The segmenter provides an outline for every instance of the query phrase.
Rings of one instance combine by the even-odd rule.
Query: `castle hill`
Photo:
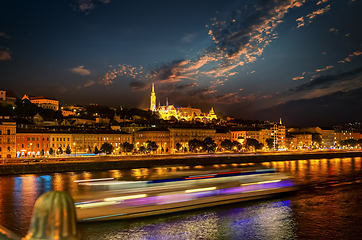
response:
[[[217,164],[224,157],[233,157],[231,161],[256,161],[255,154],[262,155],[265,162],[271,157],[280,156],[280,160],[285,159],[285,155],[312,154],[309,158],[325,158],[323,154],[340,153],[347,154],[353,152],[358,155],[362,145],[361,125],[357,123],[326,127],[314,126],[303,127],[293,126],[285,126],[280,118],[278,122],[235,119],[231,116],[217,116],[212,108],[207,112],[191,106],[183,107],[176,107],[168,102],[168,97],[165,105],[156,104],[156,96],[155,85],[152,84],[150,95],[150,107],[146,109],[128,108],[124,106],[112,108],[95,104],[83,105],[63,105],[57,100],[50,97],[25,95],[20,99],[11,91],[2,90],[1,110],[4,114],[0,118],[1,126],[1,165],[21,165],[24,172],[40,171],[30,165],[43,165],[42,171],[52,171],[49,164],[63,163],[75,164],[82,161],[83,166],[77,166],[76,170],[96,170],[98,166],[87,166],[86,162],[103,161],[123,161],[123,168],[127,160],[132,167],[132,161],[138,161],[138,167],[152,166],[153,163],[158,166],[179,164],[198,165],[197,161],[192,157],[199,156],[207,161],[214,156],[213,163]],[[101,169],[113,169],[114,164],[102,165]],[[155,162],[140,163],[143,159],[159,159]],[[249,156],[248,160],[244,158]]]

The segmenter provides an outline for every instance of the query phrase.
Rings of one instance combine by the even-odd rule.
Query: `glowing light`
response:
[[[207,188],[203,188],[195,189],[186,190],[185,193],[191,193],[196,192],[207,191],[216,190],[216,187],[211,187]]]
[[[266,181],[258,182],[250,183],[242,184],[239,186],[243,186],[254,185],[258,184],[273,183],[279,182],[282,180],[272,180],[270,181]]]
[[[147,194],[139,194],[137,195],[125,196],[119,197],[107,198],[103,200],[105,201],[120,201],[132,199],[141,198],[147,197]]]
[[[94,179],[82,180],[77,180],[73,182],[86,182],[99,181],[112,180],[115,178],[102,178],[98,179]]]
[[[94,203],[80,204],[76,205],[76,207],[83,209],[87,208],[102,207],[110,205],[118,204],[117,203],[116,201],[111,201],[109,202],[98,202]]]

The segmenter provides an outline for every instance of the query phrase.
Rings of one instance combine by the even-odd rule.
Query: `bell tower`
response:
[[[150,100],[150,109],[151,111],[155,111],[156,109],[156,97],[154,89],[154,83],[152,83],[152,90]]]

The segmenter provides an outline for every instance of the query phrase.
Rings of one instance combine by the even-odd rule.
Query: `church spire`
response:
[[[150,109],[151,111],[155,111],[156,109],[156,97],[154,89],[154,83],[152,83],[152,90],[150,100]]]

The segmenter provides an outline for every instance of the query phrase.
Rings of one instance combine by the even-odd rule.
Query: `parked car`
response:
[[[33,160],[31,161],[33,162],[41,162],[37,159]]]
[[[60,159],[57,160],[59,161],[65,161],[65,159],[64,158],[60,158]]]

